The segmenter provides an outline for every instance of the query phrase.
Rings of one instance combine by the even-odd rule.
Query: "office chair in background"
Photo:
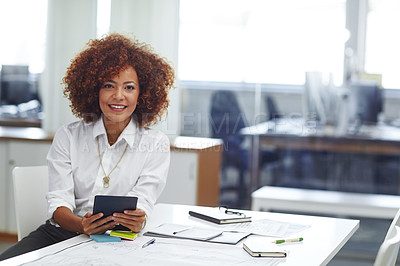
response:
[[[282,113],[280,113],[275,101],[271,96],[267,95],[266,97],[265,95],[265,102],[268,115],[268,117],[267,115],[268,120],[273,120],[278,119],[282,117]]]
[[[14,196],[16,217],[18,240],[19,241],[37,228],[47,220],[47,203],[46,196],[48,189],[48,173],[47,166],[33,166],[31,167],[15,167],[13,170],[13,180]]]
[[[281,158],[280,152],[274,148],[261,148],[260,153],[260,186],[267,185],[275,185],[277,176],[280,176],[279,170],[282,168],[282,164],[280,160]],[[278,122],[275,120],[282,118],[283,114],[279,110],[274,98],[267,94],[264,98],[265,107],[266,107],[267,121],[273,121]]]
[[[249,158],[247,150],[241,147],[244,140],[244,136],[240,134],[240,129],[246,126],[245,120],[236,97],[234,93],[230,91],[218,91],[212,94],[210,115],[212,136],[214,138],[221,138],[224,142],[224,148],[222,156],[220,193],[221,205],[227,205],[232,208],[238,208],[246,206],[247,202],[247,186],[245,178],[246,172],[248,168],[248,162]],[[233,169],[239,174],[236,183],[229,182],[229,169]],[[235,192],[235,199],[224,199],[224,193]]]
[[[393,220],[389,228],[385,238],[378,251],[374,264],[374,266],[394,266],[396,263],[398,253],[400,246],[400,210],[399,210]]]

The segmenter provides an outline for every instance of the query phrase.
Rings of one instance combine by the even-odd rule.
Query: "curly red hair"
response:
[[[87,43],[87,47],[74,58],[63,79],[64,89],[64,94],[70,101],[70,106],[74,115],[82,119],[86,122],[91,122],[97,120],[102,114],[99,104],[99,91],[103,83],[120,73],[120,71],[130,66],[134,68],[137,73],[140,87],[140,93],[138,99],[138,104],[132,116],[138,123],[142,127],[154,124],[160,120],[166,111],[169,104],[168,96],[168,92],[174,85],[175,75],[173,69],[167,61],[155,53],[149,45],[143,43],[139,43],[136,39],[132,39],[117,33],[112,33],[100,39],[91,40]]]

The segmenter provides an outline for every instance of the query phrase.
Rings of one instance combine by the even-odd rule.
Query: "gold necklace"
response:
[[[108,188],[109,187],[110,177],[109,177],[111,174],[115,169],[116,168],[123,157],[127,149],[128,145],[129,144],[127,144],[123,153],[121,157],[117,163],[109,173],[108,176],[106,173],[103,166],[102,161],[100,150],[99,141],[99,137],[97,137],[98,151],[100,160],[100,164],[104,174],[103,181],[103,186],[104,188]]]

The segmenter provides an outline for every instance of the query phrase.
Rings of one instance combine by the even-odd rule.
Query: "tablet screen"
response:
[[[136,210],[137,202],[138,198],[131,196],[120,196],[100,195],[96,195],[95,198],[93,210],[93,214],[97,214],[97,213],[101,212],[105,215],[102,217],[106,217],[111,215],[114,213],[122,213],[126,210]],[[118,224],[113,230],[129,230],[129,229]]]

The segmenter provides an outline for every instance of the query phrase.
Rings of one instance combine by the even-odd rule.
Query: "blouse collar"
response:
[[[130,121],[121,134],[118,138],[114,145],[123,140],[131,147],[132,149],[135,141],[135,136],[138,131],[139,128],[137,122],[131,118],[131,120]],[[98,137],[99,136],[104,136],[105,139],[107,139],[106,129],[105,128],[103,120],[103,116],[102,114],[101,118],[94,122],[93,133],[93,137],[94,139]]]

